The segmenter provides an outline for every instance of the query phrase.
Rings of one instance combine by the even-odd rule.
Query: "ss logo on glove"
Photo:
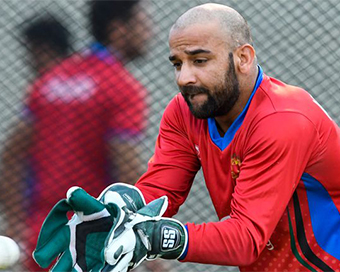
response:
[[[177,229],[168,226],[164,226],[162,229],[162,233],[161,250],[164,251],[172,250],[178,247],[179,241],[179,233]]]

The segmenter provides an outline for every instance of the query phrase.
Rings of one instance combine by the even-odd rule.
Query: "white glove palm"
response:
[[[124,207],[120,210],[120,214],[116,226],[112,229],[106,242],[106,247],[104,251],[105,261],[111,265],[108,271],[115,272],[124,272],[136,268],[143,260],[148,259],[150,260],[158,258],[175,259],[180,257],[186,247],[187,241],[187,235],[183,225],[178,221],[173,219],[160,217],[164,214],[168,204],[167,197],[162,197],[155,200],[139,210],[136,214]],[[105,201],[106,205],[110,203],[110,193],[107,193]]]

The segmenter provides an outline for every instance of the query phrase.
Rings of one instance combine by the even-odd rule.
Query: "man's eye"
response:
[[[180,62],[173,62],[172,64],[176,69],[179,68],[180,68],[181,64]]]
[[[207,59],[196,59],[194,62],[198,64],[202,64],[207,62]]]

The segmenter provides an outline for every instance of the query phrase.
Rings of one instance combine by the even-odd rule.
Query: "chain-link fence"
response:
[[[85,52],[94,39],[90,33],[89,18],[89,1],[79,0],[32,0],[28,1],[12,0],[3,0],[0,9],[0,110],[0,154],[4,154],[13,148],[11,158],[2,156],[0,181],[2,185],[14,180],[11,186],[2,186],[7,204],[2,203],[0,225],[2,235],[12,230],[12,236],[17,236],[24,252],[25,234],[29,224],[20,209],[27,211],[32,210],[32,204],[41,207],[33,192],[43,196],[41,201],[48,203],[49,196],[54,199],[64,197],[65,191],[61,192],[53,181],[58,178],[49,173],[47,179],[53,183],[41,187],[45,192],[30,190],[38,182],[44,182],[42,178],[35,179],[38,173],[27,171],[34,140],[49,138],[48,133],[59,133],[63,127],[53,129],[37,127],[38,121],[33,117],[29,122],[33,127],[32,138],[23,133],[23,127],[15,128],[27,114],[27,107],[34,107],[34,88],[26,87],[38,77],[32,66],[32,47],[23,35],[23,30],[39,17],[52,16],[64,24],[70,34],[70,52],[78,51]],[[338,80],[340,68],[340,2],[336,0],[298,0],[269,0],[249,1],[226,0],[213,2],[226,4],[238,10],[247,20],[251,28],[259,63],[267,74],[290,84],[300,86],[310,92],[336,122],[340,125],[340,84]],[[146,137],[139,144],[141,159],[145,166],[152,155],[162,113],[170,99],[178,92],[173,75],[173,69],[168,60],[169,53],[167,40],[170,27],[181,14],[191,7],[208,1],[161,0],[149,1],[141,0],[141,7],[152,20],[152,36],[146,55],[126,63],[126,68],[146,89],[148,93],[147,101],[148,114],[143,117],[147,120]],[[212,207],[201,173],[199,173],[187,200],[176,217],[184,222],[188,221],[198,223],[218,220]],[[228,271],[234,268],[194,264],[180,264],[172,261],[171,266],[172,271]],[[90,153],[80,153],[80,157],[90,157],[95,161],[91,164],[98,164],[101,159],[88,148],[84,148]],[[13,270],[27,270],[31,269],[25,262],[26,255],[22,254],[20,265]],[[44,145],[36,146],[35,151],[43,155],[33,157],[37,160],[44,160],[45,150]],[[64,146],[54,149],[54,153],[67,152],[68,141],[59,138]],[[110,123],[107,116],[102,116],[98,113],[95,117],[101,129],[104,122]],[[160,263],[158,267],[143,267],[144,270],[161,271],[169,268]],[[36,110],[43,115],[53,111],[42,111],[44,101],[39,102]],[[58,113],[58,119],[41,125],[61,123],[62,113]],[[41,165],[54,164],[53,156],[47,158]],[[18,136],[22,136],[13,147],[9,142]],[[68,165],[63,165],[55,174],[62,173]],[[98,132],[95,126],[90,126],[89,132]],[[26,155],[20,151],[27,146],[29,150]],[[123,157],[127,154],[116,154],[116,157]],[[121,170],[120,176],[129,175]],[[125,94],[115,93],[116,98]],[[77,89],[77,80],[72,86]],[[17,166],[17,161],[22,162],[22,166]],[[132,97],[119,100],[123,102]],[[96,185],[101,190],[105,187]],[[79,130],[68,128],[74,132]],[[39,51],[40,57],[44,51]],[[74,97],[81,97],[76,93]],[[79,128],[81,132],[87,131]],[[83,123],[78,121],[73,124]],[[32,216],[37,216],[38,211]]]

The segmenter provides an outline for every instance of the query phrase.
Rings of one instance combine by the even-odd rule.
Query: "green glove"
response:
[[[33,257],[38,264],[43,268],[47,268],[56,257],[60,256],[55,265],[53,266],[52,271],[101,271],[105,265],[105,261],[103,255],[103,249],[108,235],[114,222],[114,219],[119,212],[119,208],[113,204],[105,207],[102,203],[88,194],[82,189],[78,187],[71,187],[67,193],[67,198],[60,201],[55,205],[45,220],[42,226],[35,251],[33,253]],[[68,221],[67,214],[70,210],[75,212],[72,218]]]
[[[124,272],[136,268],[142,261],[146,259],[150,260],[158,258],[171,259],[178,259],[185,251],[188,239],[186,231],[183,225],[178,221],[174,219],[161,217],[164,213],[167,207],[167,197],[162,197],[155,200],[139,210],[137,213],[133,213],[123,207],[120,211],[120,218],[112,229],[106,243],[104,254],[106,262],[112,266],[110,269],[111,272]],[[110,194],[108,194],[108,199],[110,198]]]
[[[133,212],[137,212],[140,209],[145,206],[145,202],[144,198],[142,194],[138,188],[132,185],[121,183],[114,183],[103,190],[103,191],[97,199],[103,203],[114,203],[120,207],[126,206],[129,210]],[[106,197],[108,192],[114,192],[114,194],[110,193],[110,200],[105,201],[105,197]]]

